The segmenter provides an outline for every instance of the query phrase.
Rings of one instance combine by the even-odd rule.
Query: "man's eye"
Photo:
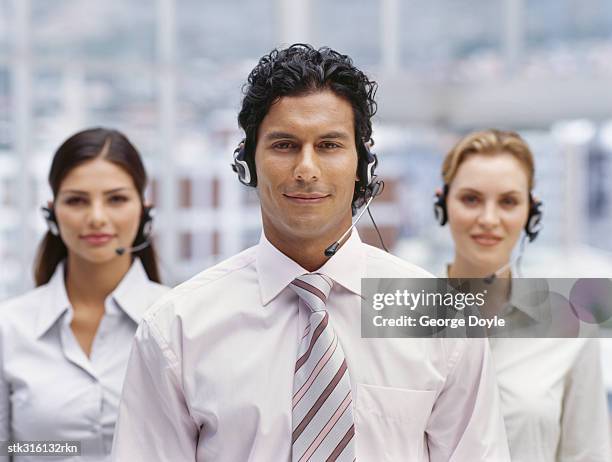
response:
[[[289,142],[280,142],[273,145],[274,149],[283,150],[287,150],[292,148],[293,147],[293,143]]]
[[[339,148],[339,146],[337,143],[331,142],[323,142],[322,144],[321,142],[321,147],[325,148],[323,149],[331,150]]]

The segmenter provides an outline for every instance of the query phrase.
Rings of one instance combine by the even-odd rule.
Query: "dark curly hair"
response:
[[[247,83],[243,87],[244,96],[238,118],[239,125],[244,131],[246,136],[244,148],[248,165],[256,182],[255,160],[255,151],[258,129],[273,103],[283,96],[298,96],[326,89],[345,99],[351,104],[354,116],[355,138],[360,163],[366,160],[366,143],[371,142],[372,128],[371,119],[377,111],[375,96],[378,84],[354,66],[351,58],[327,47],[316,49],[307,44],[295,44],[283,49],[275,49],[261,58],[249,75]],[[353,205],[361,206],[364,186],[361,180],[356,186],[353,198]]]

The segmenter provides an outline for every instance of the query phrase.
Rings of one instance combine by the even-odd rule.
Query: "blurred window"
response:
[[[445,80],[458,78],[453,68],[455,61],[476,58],[482,60],[480,76],[473,66],[466,78],[479,79],[486,76],[486,72],[495,72],[499,67],[501,41],[504,17],[503,2],[493,2],[486,0],[433,0],[425,2],[414,0],[400,1],[400,32],[401,62],[404,69],[416,72],[419,78],[426,79]]]
[[[103,58],[127,62],[139,61],[152,62],[155,51],[155,35],[156,2],[143,2],[139,0],[102,1],[62,0],[31,0],[31,25],[33,53],[42,58],[68,62],[76,60],[86,61]]]
[[[311,0],[310,7],[311,27],[314,45],[318,47],[323,46],[328,46],[342,53],[350,55],[358,67],[367,66],[373,66],[379,64],[381,59],[380,48],[380,9],[382,1],[326,0]]]

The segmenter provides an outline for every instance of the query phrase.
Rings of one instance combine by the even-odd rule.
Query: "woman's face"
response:
[[[448,218],[453,240],[455,244],[455,259],[483,274],[491,274],[509,262],[513,249],[527,220],[529,208],[529,191],[527,170],[513,155],[506,153],[500,153],[493,155],[482,155],[478,154],[469,156],[460,164],[455,177],[449,186],[447,202]]]
[[[132,245],[138,231],[141,217],[142,206],[139,194],[130,175],[120,167],[102,158],[97,158],[78,166],[69,172],[61,183],[54,205],[61,237],[66,246],[71,257],[77,257],[92,263],[104,263],[118,257],[115,251],[118,247],[128,247]]]

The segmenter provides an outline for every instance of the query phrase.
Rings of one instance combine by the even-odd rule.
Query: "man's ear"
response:
[[[435,193],[436,197],[438,197],[438,198],[442,196],[443,192],[441,188],[436,188]]]
[[[49,209],[53,208],[53,201],[49,200],[47,202],[47,206]]]

